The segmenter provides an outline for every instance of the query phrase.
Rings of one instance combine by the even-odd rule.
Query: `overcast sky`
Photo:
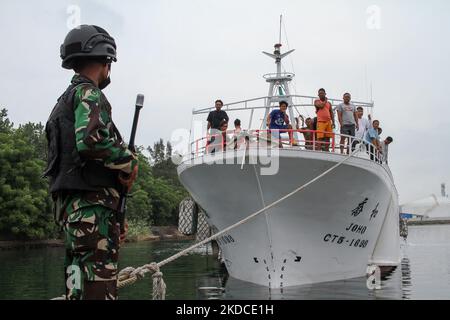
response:
[[[261,50],[272,51],[278,36],[278,16],[283,13],[286,32],[283,36],[284,48],[297,49],[285,63],[286,70],[296,72],[295,93],[314,96],[318,88],[325,87],[329,97],[341,97],[344,91],[352,92],[354,100],[368,100],[372,82],[375,118],[380,119],[384,137],[393,136],[395,141],[390,150],[390,162],[402,203],[435,193],[439,195],[441,181],[450,185],[450,105],[449,101],[450,53],[450,0],[373,0],[267,1],[255,0],[247,1],[180,0],[122,1],[0,0],[0,106],[9,109],[10,118],[17,124],[27,122],[45,122],[57,98],[67,86],[72,72],[61,68],[59,48],[70,27],[76,20],[78,7],[82,23],[99,25],[108,30],[118,43],[118,62],[112,66],[112,84],[104,91],[113,106],[113,117],[124,136],[128,136],[133,114],[136,93],[144,93],[146,98],[137,139],[137,144],[150,145],[161,137],[168,140],[176,128],[189,129],[192,109],[211,106],[217,97],[229,102],[267,95],[268,88],[261,75],[275,71],[273,61],[261,54]]]

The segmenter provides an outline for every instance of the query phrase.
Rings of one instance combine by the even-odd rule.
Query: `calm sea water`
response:
[[[382,290],[368,291],[365,278],[289,288],[285,288],[283,291],[266,289],[227,277],[216,260],[208,255],[194,254],[183,257],[163,268],[164,276],[167,286],[167,299],[339,299],[450,299],[450,225],[430,226],[409,227],[408,241],[402,243],[402,265],[382,280]],[[0,252],[0,299],[48,299],[62,295],[64,288],[62,264],[63,264],[63,249],[59,248],[5,251]],[[190,242],[182,241],[180,242],[145,242],[126,245],[121,252],[121,268],[129,265],[138,266],[153,261],[159,261],[188,246]],[[147,278],[120,291],[120,299],[151,299],[151,279]],[[221,287],[225,286],[225,292],[221,293],[213,290],[199,290],[198,287]]]

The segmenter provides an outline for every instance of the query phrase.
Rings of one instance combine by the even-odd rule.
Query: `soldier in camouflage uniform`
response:
[[[114,39],[102,28],[90,25],[83,25],[70,31],[61,47],[61,55],[63,68],[73,69],[76,73],[66,91],[59,99],[48,120],[46,128],[49,150],[47,170],[44,175],[50,178],[50,189],[55,203],[54,210],[56,219],[63,228],[66,238],[65,273],[67,299],[117,299],[117,268],[119,248],[120,230],[116,217],[120,197],[119,190],[129,189],[136,178],[137,172],[137,158],[126,146],[112,120],[110,104],[101,90],[110,83],[109,75],[112,61],[116,61],[116,45]]]

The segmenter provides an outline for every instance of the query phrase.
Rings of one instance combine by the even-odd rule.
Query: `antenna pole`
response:
[[[373,101],[373,86],[371,82],[370,84],[370,99],[372,103]]]
[[[282,25],[282,15],[280,15],[280,23],[279,38],[279,42],[277,43],[281,44],[281,39]]]

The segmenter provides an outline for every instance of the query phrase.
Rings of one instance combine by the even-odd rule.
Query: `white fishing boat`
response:
[[[271,288],[278,288],[353,278],[365,276],[368,264],[384,266],[396,266],[400,265],[398,194],[388,165],[377,160],[377,155],[373,154],[373,161],[361,141],[349,136],[350,144],[355,140],[361,143],[352,156],[341,154],[336,142],[340,140],[340,134],[334,133],[329,152],[319,150],[314,131],[310,142],[303,139],[303,130],[293,129],[293,140],[281,134],[283,147],[279,148],[278,141],[267,143],[268,132],[265,119],[271,110],[282,100],[289,103],[288,112],[290,119],[294,119],[294,112],[300,108],[314,112],[314,97],[291,94],[289,85],[295,74],[282,71],[281,60],[292,52],[281,53],[282,44],[277,43],[273,54],[264,53],[275,60],[277,72],[263,76],[269,85],[269,96],[225,104],[222,110],[228,113],[231,124],[233,115],[241,117],[244,113],[248,114],[244,127],[247,139],[241,137],[237,147],[230,131],[227,136],[231,143],[220,144],[214,153],[210,153],[210,136],[192,137],[189,151],[178,168],[179,179],[207,215],[209,224],[216,232],[223,230],[276,201],[335,166],[333,170],[308,186],[249,221],[233,229],[218,239],[224,262],[231,277]],[[213,107],[193,110],[193,117],[199,116],[204,120]],[[352,102],[367,109],[373,108],[374,103]],[[341,100],[329,99],[335,107]],[[262,120],[254,125],[256,119]]]

